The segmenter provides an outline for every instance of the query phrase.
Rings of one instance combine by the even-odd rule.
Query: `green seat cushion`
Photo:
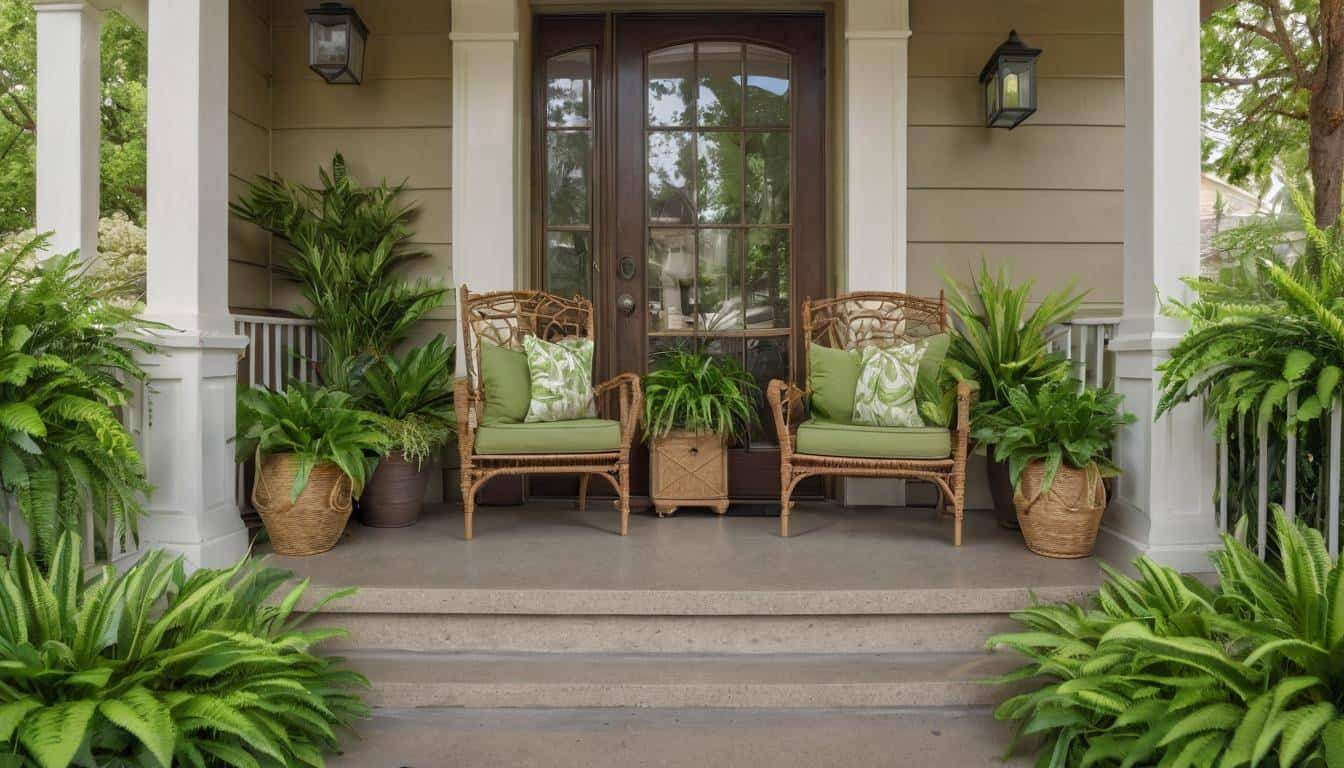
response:
[[[806,454],[860,458],[942,459],[951,456],[951,434],[949,430],[935,427],[875,427],[844,424],[811,419],[798,426],[796,452]]]
[[[531,385],[527,357],[523,351],[505,348],[484,341],[481,345],[481,374],[485,401],[480,423],[484,425],[518,424],[523,422],[527,414],[531,396]]]
[[[812,343],[808,351],[808,387],[811,391],[811,411],[816,418],[840,424],[848,424],[852,421],[857,383],[862,369],[860,354],[857,350],[846,350],[830,348]]]
[[[620,426],[618,421],[598,419],[578,419],[554,422],[538,422],[485,425],[477,429],[475,439],[475,452],[479,454],[537,454],[592,453],[618,451],[620,444]]]

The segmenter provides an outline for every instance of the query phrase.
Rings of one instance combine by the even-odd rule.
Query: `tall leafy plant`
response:
[[[358,497],[377,463],[377,457],[389,451],[390,440],[375,414],[356,408],[352,394],[295,381],[283,393],[261,388],[243,390],[238,397],[238,420],[237,459],[242,463],[255,455],[293,454],[297,461],[297,470],[291,491],[291,500],[296,499],[306,486],[312,469],[320,463],[331,462],[352,480],[354,497]]]
[[[151,351],[152,345],[138,333],[155,327],[136,318],[134,310],[105,300],[98,283],[89,277],[75,254],[53,257],[39,266],[35,256],[47,243],[43,236],[0,250],[0,488],[16,497],[19,510],[29,530],[36,557],[45,562],[63,531],[80,530],[86,509],[91,509],[97,541],[106,541],[111,531],[134,538],[142,508],[138,496],[149,491],[142,460],[115,410],[128,402],[127,381],[144,380],[144,374],[132,358],[134,350]]]
[[[361,405],[376,414],[390,438],[389,450],[400,450],[406,460],[420,465],[438,448],[445,444],[451,435],[454,420],[453,391],[456,347],[439,334],[426,345],[411,350],[402,356],[388,355],[365,369],[358,393]]]
[[[1034,309],[1028,310],[1033,285],[1030,281],[1014,286],[1005,269],[993,274],[984,263],[969,290],[950,278],[945,278],[949,288],[948,304],[958,323],[949,346],[946,369],[958,379],[979,382],[980,402],[973,416],[975,422],[1005,403],[1009,390],[1022,387],[1031,393],[1045,384],[1065,380],[1070,372],[1069,363],[1062,354],[1050,352],[1048,335],[1050,328],[1071,318],[1087,294],[1074,292],[1072,285],[1046,295]]]
[[[644,425],[646,438],[659,438],[676,429],[717,434],[726,438],[743,436],[758,417],[756,407],[760,400],[760,390],[754,379],[735,358],[722,358],[681,348],[674,348],[658,354],[643,382],[645,402]]]
[[[1037,605],[1014,616],[1026,630],[989,638],[988,646],[1016,649],[1028,662],[1007,680],[1033,680],[1032,689],[1005,701],[995,715],[1019,723],[1018,734],[1044,737],[1039,766],[1279,766],[1344,767],[1344,569],[1328,556],[1320,533],[1275,511],[1274,528],[1282,560],[1277,567],[1263,562],[1234,536],[1224,536],[1224,549],[1212,556],[1219,578],[1217,590],[1144,558],[1137,561],[1138,579],[1107,569],[1107,578],[1091,609],[1069,604]]]
[[[228,766],[255,768],[323,765],[322,754],[338,750],[336,729],[368,714],[357,693],[368,681],[313,651],[319,643],[343,633],[339,630],[302,630],[294,610],[307,586],[307,581],[272,599],[292,574],[246,559],[226,570],[201,569],[187,576],[183,561],[153,550],[122,575],[109,567],[87,581],[80,563],[80,538],[67,531],[54,549],[49,574],[42,576],[34,559],[20,549],[0,567],[0,704],[0,765],[17,767],[118,766],[145,768]]]
[[[407,280],[400,275],[402,266],[427,254],[410,246],[410,227],[416,208],[402,202],[403,185],[360,186],[350,174],[341,154],[334,155],[330,170],[319,169],[319,187],[312,187],[276,178],[259,177],[230,208],[235,215],[280,237],[290,248],[284,267],[297,279],[310,316],[329,351],[323,366],[327,381],[345,389],[362,367],[361,359],[377,359],[389,353],[408,333],[416,321],[441,304],[448,288],[427,279]]]

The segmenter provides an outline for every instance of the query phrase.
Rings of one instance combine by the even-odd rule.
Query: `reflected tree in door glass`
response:
[[[741,202],[742,188],[742,132],[705,132],[698,134],[697,199],[699,210],[699,224],[741,224],[742,208]]]
[[[588,186],[588,167],[590,144],[590,134],[586,131],[550,131],[547,137],[547,223],[553,225],[582,225],[588,222],[589,191]]]
[[[692,139],[693,133],[679,131],[657,131],[648,133],[647,162],[647,195],[649,225],[693,224],[695,200],[690,185],[695,155],[695,144]]]
[[[546,255],[546,285],[549,292],[566,297],[579,296],[590,297],[589,280],[591,257],[590,233],[577,231],[552,231],[547,234]]]
[[[585,49],[570,52],[550,58],[546,66],[547,87],[546,94],[546,119],[548,127],[585,127],[589,126],[592,76],[592,50]]]
[[[789,124],[790,104],[790,87],[789,54],[760,46],[748,45],[746,49],[747,91],[746,124],[751,127],[766,126],[780,126]]]
[[[733,43],[703,43],[698,45],[697,74],[698,89],[697,96],[697,124],[702,127],[740,127],[742,123],[742,108],[744,97],[743,58],[743,45]]]
[[[691,126],[694,82],[694,45],[687,44],[656,51],[648,56],[647,104],[649,126]]]
[[[781,328],[789,326],[789,231],[783,228],[767,229],[752,228],[748,233],[745,275],[747,305],[745,321],[748,328]]]
[[[717,228],[700,230],[697,281],[697,299],[701,314],[700,328],[709,332],[743,329],[742,284],[742,233],[740,229]]]

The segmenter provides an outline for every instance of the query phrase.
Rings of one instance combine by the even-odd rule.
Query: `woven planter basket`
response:
[[[1027,547],[1037,554],[1048,557],[1066,559],[1087,557],[1092,553],[1100,522],[1106,506],[1106,490],[1099,478],[1095,480],[1090,500],[1088,496],[1088,473],[1084,470],[1061,465],[1048,492],[1041,495],[1040,490],[1045,469],[1042,461],[1031,462],[1023,472],[1014,499],[1018,521]]]
[[[312,468],[307,485],[295,501],[290,501],[293,484],[297,471],[297,461],[292,454],[258,456],[256,479],[253,488],[252,501],[261,518],[270,538],[273,552],[283,555],[304,556],[322,553],[334,547],[344,530],[352,509],[352,481],[334,463],[324,462]]]

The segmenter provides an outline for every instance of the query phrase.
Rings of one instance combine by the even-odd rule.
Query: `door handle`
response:
[[[618,296],[616,305],[624,314],[628,315],[632,314],[635,308],[635,301],[629,293],[623,293]]]

